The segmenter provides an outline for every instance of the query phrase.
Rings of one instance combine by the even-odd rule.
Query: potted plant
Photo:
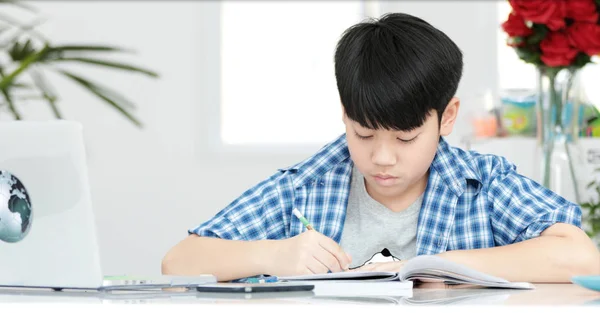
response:
[[[41,100],[49,105],[55,117],[60,119],[64,118],[58,106],[60,99],[58,93],[47,78],[47,73],[51,72],[59,74],[88,91],[94,96],[100,99],[119,112],[126,118],[139,127],[143,125],[133,114],[134,104],[125,97],[114,90],[72,71],[60,66],[68,63],[76,63],[133,73],[139,73],[152,78],[159,77],[156,72],[136,66],[111,60],[96,55],[111,55],[117,53],[130,53],[131,51],[123,48],[107,45],[74,44],[68,45],[56,45],[36,30],[40,20],[36,18],[29,22],[23,22],[5,14],[0,14],[0,110],[9,112],[15,120],[24,119],[19,109],[19,104],[24,100]],[[28,4],[15,0],[0,0],[0,8],[9,6],[32,13],[37,17],[37,9]]]

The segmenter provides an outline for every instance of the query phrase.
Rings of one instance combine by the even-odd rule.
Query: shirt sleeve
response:
[[[285,235],[285,227],[282,216],[282,204],[278,189],[278,182],[285,173],[279,172],[244,192],[241,196],[236,199],[210,219],[194,228],[188,229],[188,234],[196,234],[203,237],[209,237],[233,240],[283,239]],[[285,194],[290,195],[287,191]]]
[[[534,181],[517,173],[515,166],[502,157],[498,157],[493,163],[488,194],[489,199],[492,204],[491,221],[495,242],[499,245],[505,245],[530,239],[538,236],[547,228],[556,223],[565,223],[581,227],[581,207],[569,201]]]

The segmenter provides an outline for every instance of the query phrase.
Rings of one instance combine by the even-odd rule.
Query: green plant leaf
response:
[[[596,181],[592,181],[586,185],[586,189],[589,189],[595,185],[596,185]]]
[[[95,84],[95,87],[105,96],[109,98],[118,103],[122,106],[131,109],[135,109],[136,105],[128,99],[119,93],[105,87]],[[54,91],[53,94],[55,94]]]
[[[0,90],[6,90],[7,87],[12,84],[16,77],[24,71],[31,65],[38,60],[44,56],[47,51],[48,46],[44,46],[44,48],[37,52],[29,56],[19,64],[21,65],[11,73],[3,77],[3,78],[0,82]]]
[[[69,78],[91,92],[98,97],[106,102],[112,106],[120,112],[127,118],[137,126],[142,128],[142,123],[134,117],[119,103],[105,94],[104,91],[108,89],[100,86],[86,79],[62,69],[58,69],[57,71],[62,74]]]
[[[134,51],[115,46],[95,45],[61,45],[59,46],[54,46],[50,47],[49,51],[45,59],[50,60],[54,60],[66,57],[67,54],[79,56],[79,54],[83,53],[96,52],[101,53],[105,52],[109,53],[116,52],[132,53]]]
[[[587,64],[591,62],[591,57],[588,55],[582,52],[579,52],[574,60],[573,65],[573,66],[577,68],[581,68]]]
[[[47,101],[55,117],[59,119],[63,118],[61,113],[56,104],[57,97],[53,91],[43,75],[39,72],[35,70],[31,70],[30,75],[34,83],[39,90],[42,95],[43,99]]]
[[[54,46],[50,49],[52,50],[69,51],[129,51],[126,49],[114,46],[96,45],[61,45],[59,46]]]
[[[103,60],[94,59],[81,57],[63,57],[52,60],[54,62],[69,61],[86,63],[106,67],[119,69],[131,72],[136,72],[144,74],[153,77],[158,77],[159,75],[155,72],[135,66],[122,63],[115,62]]]
[[[535,51],[527,47],[515,47],[515,50],[518,56],[524,61],[528,63],[530,63],[538,65],[542,64],[541,59],[541,53]]]
[[[8,46],[17,41],[22,35],[26,33],[29,37],[38,39],[43,43],[47,45],[49,41],[44,35],[33,29],[37,26],[33,22],[32,25],[28,25],[19,27],[17,27],[17,31],[9,37],[5,38],[3,42],[0,42],[0,50],[7,49]],[[40,21],[36,23],[41,23]]]
[[[11,58],[13,60],[19,60],[20,56],[21,47],[21,43],[19,41],[15,41],[12,46],[8,49],[8,54]]]
[[[23,45],[19,41],[15,41],[14,44],[9,51],[10,56],[13,61],[18,62],[22,61],[28,57],[36,52],[34,48],[32,47],[32,43],[31,39],[27,39]]]
[[[523,37],[517,36],[513,37],[508,37],[507,40],[507,45],[512,46],[517,46],[524,42],[524,41]]]
[[[35,30],[36,27],[41,24],[45,21],[45,17],[36,17],[33,21],[26,24],[22,23],[11,17],[0,13],[0,21],[4,21],[6,24],[10,25],[9,30],[17,30],[9,37],[4,39],[4,42],[0,43],[0,48],[4,48],[11,43],[18,40],[25,32],[37,38],[46,43],[48,42],[48,39],[43,35]]]
[[[536,24],[534,23],[531,28],[533,32],[533,34],[528,37],[527,38],[526,43],[529,45],[533,45],[535,46],[539,44],[545,37],[549,30],[545,25],[540,24]]]
[[[580,207],[583,208],[590,209],[592,207],[591,203],[587,202],[585,203],[580,204]]]
[[[103,94],[119,104],[120,105],[124,107],[126,107],[130,109],[135,109],[136,105],[128,99],[119,93],[110,89],[104,88],[106,87],[97,86],[96,85]]]
[[[94,45],[61,45],[57,46],[50,47],[50,52],[54,53],[55,52],[133,52],[132,50],[114,46]]]
[[[31,39],[27,39],[21,50],[21,53],[26,56],[27,56],[35,52],[35,50],[32,46],[32,44]]]
[[[21,116],[16,107],[8,90],[4,89],[1,89],[0,91],[4,97],[8,105],[9,109],[13,115],[13,117],[17,120],[21,120]]]
[[[589,220],[589,224],[591,225],[592,229],[592,231],[594,235],[600,233],[600,218],[593,218]]]

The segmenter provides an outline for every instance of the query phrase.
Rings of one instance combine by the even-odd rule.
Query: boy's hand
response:
[[[314,230],[310,230],[296,236],[288,239],[274,241],[275,249],[273,250],[274,256],[270,258],[273,262],[269,265],[268,274],[278,276],[283,276],[327,273],[328,271],[335,272],[339,272],[348,269],[351,260],[350,256],[346,254],[338,244],[330,238]]]

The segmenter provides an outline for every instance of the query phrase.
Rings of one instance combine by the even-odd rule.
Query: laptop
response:
[[[217,282],[213,275],[185,276],[160,276],[147,278],[109,277],[102,273],[88,178],[82,126],[77,122],[58,120],[41,122],[25,121],[0,122],[0,287],[51,288],[55,290],[71,289],[120,290],[172,287],[193,287],[201,284]]]

